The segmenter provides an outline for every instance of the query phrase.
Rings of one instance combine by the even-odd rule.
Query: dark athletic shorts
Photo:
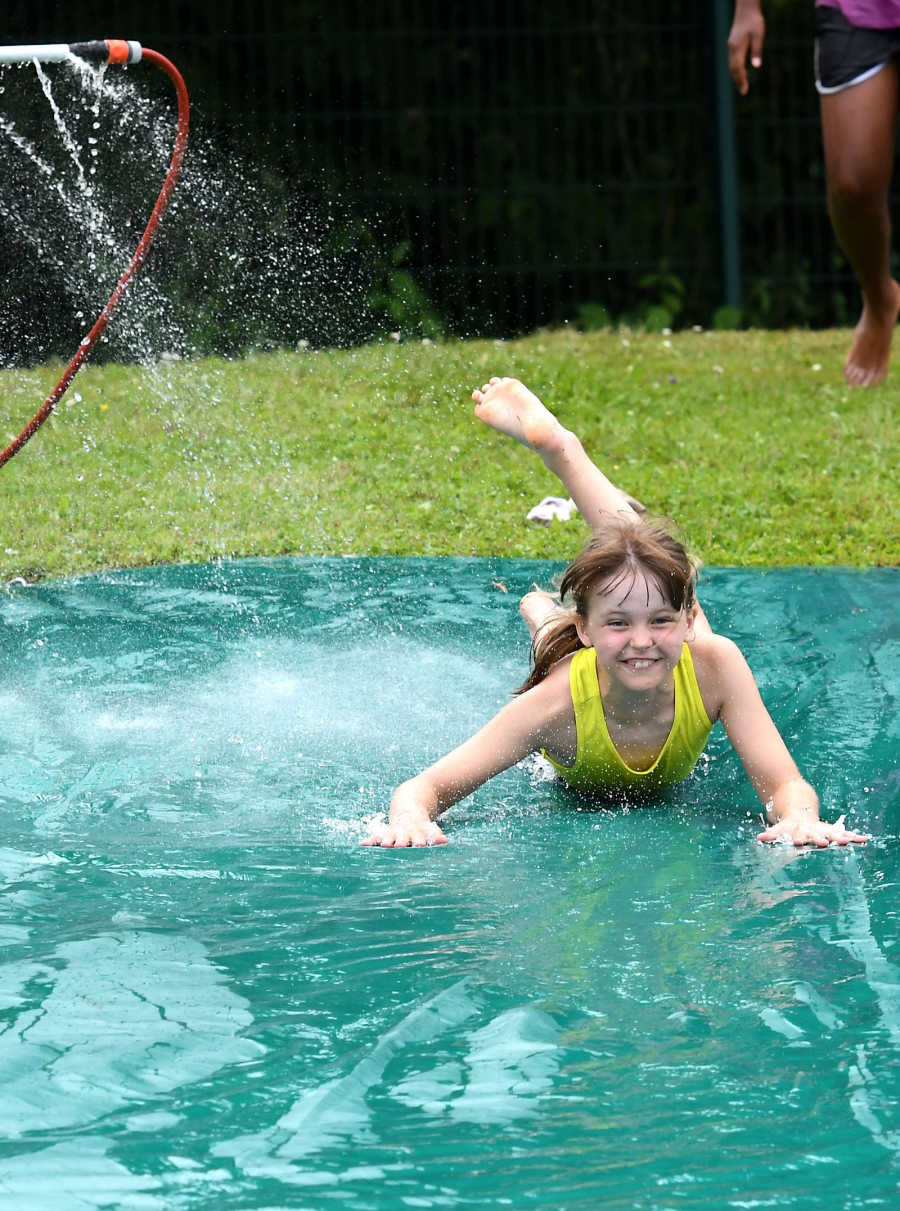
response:
[[[852,26],[837,8],[817,6],[815,12],[816,29],[815,48],[815,69],[817,90],[822,94],[835,93],[871,78],[885,66],[893,56],[900,53],[900,29],[869,29]]]

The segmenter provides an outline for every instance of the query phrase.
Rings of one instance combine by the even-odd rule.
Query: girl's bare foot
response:
[[[863,387],[878,385],[888,374],[892,334],[900,311],[900,284],[892,280],[890,295],[879,308],[865,301],[861,318],[856,328],[853,343],[847,357],[844,369],[845,380],[851,385]]]
[[[532,639],[540,628],[557,617],[564,611],[559,602],[546,592],[537,589],[523,596],[519,604],[520,613],[528,628],[529,634]]]
[[[482,421],[494,429],[511,437],[525,446],[542,454],[553,453],[561,448],[566,431],[536,396],[516,379],[494,377],[479,391],[474,391],[472,397],[476,402],[475,414]]]

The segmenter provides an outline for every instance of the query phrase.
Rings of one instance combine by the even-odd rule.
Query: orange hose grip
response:
[[[107,61],[108,64],[124,64],[129,62],[131,52],[129,44],[126,40],[116,39],[105,39],[109,54]]]

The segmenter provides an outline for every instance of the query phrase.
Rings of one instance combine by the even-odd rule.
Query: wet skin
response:
[[[685,642],[690,642],[699,688],[709,720],[720,720],[765,808],[769,826],[758,839],[821,846],[866,841],[865,836],[845,830],[842,817],[832,825],[819,819],[817,794],[801,776],[760,697],[752,672],[734,642],[713,633],[698,606],[675,610],[652,575],[626,562],[622,574],[598,582],[584,614],[576,623],[581,642],[597,652],[598,680],[611,739],[625,762],[635,768],[650,768],[664,746],[674,720],[674,670]],[[567,766],[575,759],[577,736],[567,656],[552,667],[542,681],[510,703],[469,740],[393,792],[388,825],[377,827],[362,844],[388,848],[444,844],[448,839],[436,821],[439,814],[500,773],[542,747]],[[556,475],[596,534],[613,520],[642,524],[623,493],[590,460],[576,435],[565,429],[526,386],[514,379],[494,377],[473,395],[479,420],[537,453]],[[522,610],[530,628],[531,605]]]

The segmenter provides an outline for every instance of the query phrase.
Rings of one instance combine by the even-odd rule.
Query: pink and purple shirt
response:
[[[891,29],[900,29],[900,0],[816,0],[817,6],[831,7],[839,10],[851,25],[861,28],[882,30]]]

